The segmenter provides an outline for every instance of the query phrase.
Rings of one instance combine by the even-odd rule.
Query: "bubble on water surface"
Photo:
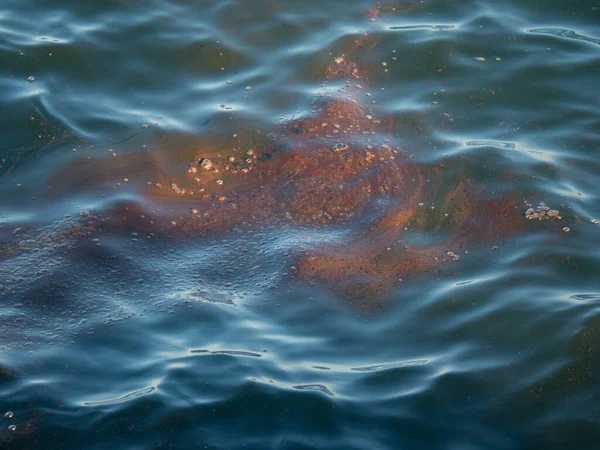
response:
[[[199,162],[200,167],[205,170],[209,170],[213,168],[213,165],[211,161],[207,158],[201,158]]]

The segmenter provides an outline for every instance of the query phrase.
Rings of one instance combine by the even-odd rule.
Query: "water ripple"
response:
[[[600,45],[600,38],[594,38],[580,34],[572,30],[560,28],[533,28],[526,31],[528,32],[538,34],[543,34],[566,39],[572,40],[576,40],[588,42],[598,45]]]
[[[134,400],[138,398],[149,394],[155,391],[157,387],[151,386],[127,394],[120,397],[97,401],[90,401],[82,403],[86,406],[102,406],[122,403]]]
[[[307,384],[305,385],[296,385],[292,387],[295,389],[305,391],[315,391],[323,393],[329,396],[335,396],[335,394],[329,390],[326,386],[319,384]]]
[[[263,355],[251,352],[244,351],[226,350],[216,351],[212,351],[201,349],[196,350],[191,350],[191,353],[200,354],[205,354],[224,355],[239,356],[256,357],[261,358]]]
[[[350,370],[360,372],[372,372],[383,371],[392,369],[405,367],[416,366],[427,364],[430,360],[424,359],[421,360],[403,361],[402,362],[390,363],[368,366],[351,368]]]
[[[507,142],[488,140],[472,140],[465,142],[465,145],[472,147],[486,146],[495,147],[503,149],[515,149],[517,145],[513,142]]]
[[[441,24],[439,25],[424,24],[420,25],[414,25],[392,26],[388,29],[395,30],[409,30],[430,29],[440,31],[444,31],[454,29],[456,25],[447,25]]]
[[[490,1],[261,0],[110,2],[3,0],[0,7],[0,129],[0,250],[18,248],[14,255],[0,254],[0,403],[15,415],[4,418],[0,448],[115,449],[151,448],[360,449],[423,448],[476,450],[598,448],[597,400],[600,396],[599,309],[600,225],[599,152],[597,13],[588,2]],[[337,284],[290,275],[301,257],[351,245],[377,223],[373,217],[351,219],[340,227],[244,226],[201,237],[153,236],[137,220],[138,214],[93,238],[74,239],[67,233],[83,210],[104,211],[140,203],[157,215],[181,217],[195,201],[172,202],[167,194],[154,207],[145,190],[147,182],[181,179],[190,160],[266,148],[285,154],[298,141],[286,140],[286,126],[306,120],[325,99],[347,96],[363,104],[365,114],[384,122],[386,130],[364,137],[371,146],[396,143],[421,169],[424,206],[412,220],[364,242],[370,252],[389,236],[393,246],[374,262],[374,271],[404,265],[403,252],[450,245],[460,260],[432,263],[428,251],[422,254],[425,269],[408,272],[374,300],[378,288],[366,288],[358,305]],[[529,205],[543,202],[561,212],[561,221],[526,221],[522,216]],[[362,90],[350,73],[327,80],[327,69],[339,55],[355,63]],[[479,245],[478,234],[490,213],[499,226],[517,230]],[[500,198],[518,214],[506,216],[486,204]],[[379,218],[397,199],[371,204]],[[467,227],[454,220],[463,214],[474,221]]]

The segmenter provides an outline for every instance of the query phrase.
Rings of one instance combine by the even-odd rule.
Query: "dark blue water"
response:
[[[595,449],[600,447],[600,234],[600,171],[600,4],[584,1],[381,1],[379,15],[367,12],[379,5],[372,0],[72,1],[4,0],[0,6],[0,249],[0,291],[0,411],[10,413],[0,424],[0,449],[453,449]],[[375,115],[389,121],[406,154],[423,167],[445,166],[440,191],[449,192],[467,177],[491,195],[509,194],[522,219],[521,231],[486,242],[475,233],[460,260],[405,280],[373,298],[363,294],[363,309],[333,286],[291,276],[300,251],[334,243],[350,246],[356,222],[337,227],[278,225],[183,239],[150,239],[127,232],[78,237],[64,233],[83,211],[107,211],[124,199],[144,202],[149,173],[175,178],[197,154],[213,157],[253,145],[254,136],[276,132],[282,125],[309,115],[334,58],[351,51],[364,35],[370,49],[361,54],[360,66],[368,75],[370,97],[361,97]],[[560,210],[561,221],[525,221],[526,201]],[[413,241],[433,239],[434,222],[411,229]]]

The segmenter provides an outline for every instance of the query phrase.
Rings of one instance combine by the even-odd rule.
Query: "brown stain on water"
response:
[[[56,178],[54,195],[63,195],[85,186],[101,186],[126,177],[131,181],[121,183],[141,195],[143,200],[123,201],[108,211],[94,212],[75,221],[65,232],[50,228],[37,234],[28,233],[19,240],[0,248],[0,256],[8,256],[32,246],[48,245],[67,246],[80,239],[108,233],[115,234],[135,231],[144,236],[179,238],[216,235],[236,228],[247,229],[270,228],[280,223],[324,228],[349,224],[354,237],[342,245],[332,245],[302,253],[292,273],[298,278],[317,281],[336,290],[360,307],[371,307],[377,298],[411,275],[428,274],[452,260],[446,251],[491,244],[502,237],[524,231],[525,227],[515,199],[510,196],[488,200],[467,181],[458,180],[455,188],[446,194],[439,194],[444,171],[415,164],[402,148],[393,132],[392,120],[372,118],[365,103],[369,73],[361,64],[361,55],[367,54],[376,43],[363,35],[352,50],[333,61],[326,71],[327,82],[338,85],[315,100],[314,115],[301,121],[284,124],[279,132],[254,137],[254,151],[229,161],[226,155],[212,159],[213,169],[208,171],[199,167],[198,162],[205,153],[185,150],[191,157],[187,160],[174,162],[157,152],[139,151],[93,161],[82,159],[66,167]],[[405,238],[405,229],[424,229],[431,225],[449,236],[445,244],[429,247],[411,246]],[[209,136],[198,148],[215,148]],[[426,210],[434,202],[444,205],[435,212]],[[437,186],[425,182],[425,177],[437,177]],[[369,10],[369,17],[378,18],[380,10]],[[197,173],[188,173],[188,164]],[[452,211],[447,218],[441,211]]]

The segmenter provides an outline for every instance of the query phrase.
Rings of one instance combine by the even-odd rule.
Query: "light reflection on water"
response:
[[[0,60],[6,71],[0,81],[2,140],[0,147],[0,243],[11,242],[15,227],[49,226],[31,251],[0,259],[0,403],[16,414],[2,423],[0,443],[15,448],[199,448],[450,448],[478,449],[597,448],[598,350],[598,227],[590,222],[600,214],[596,156],[600,139],[594,94],[600,69],[593,6],[576,3],[390,2],[372,22],[364,12],[372,1],[151,2],[147,4],[31,0],[0,5]],[[170,176],[199,152],[211,157],[249,144],[256,129],[265,135],[310,114],[332,57],[348,52],[365,32],[375,45],[360,59],[369,76],[374,117],[388,118],[408,154],[425,167],[445,165],[442,190],[452,190],[462,172],[499,192],[517,193],[534,205],[541,201],[559,209],[573,231],[566,236],[555,222],[528,223],[528,232],[468,251],[457,264],[399,283],[368,311],[356,309],[337,291],[287,275],[302,249],[352,243],[353,228],[278,227],[236,235],[158,241],[139,236],[102,236],[81,246],[56,244],[60,231],[84,209],[101,210],[126,200],[143,199],[144,170],[135,158],[101,180],[63,171],[70,163],[93,164],[105,158],[146,151]],[[427,242],[429,229],[412,231]]]

